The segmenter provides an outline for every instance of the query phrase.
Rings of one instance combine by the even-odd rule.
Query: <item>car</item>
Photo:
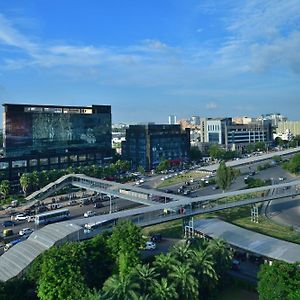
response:
[[[14,226],[17,224],[15,222],[8,220],[6,222],[5,220],[2,224],[3,227],[9,227]]]
[[[75,200],[69,200],[68,205],[71,206],[77,205],[77,201]]]
[[[103,205],[99,202],[95,202],[94,204],[94,208],[101,208]]]
[[[280,181],[284,181],[285,178],[283,177],[279,177],[278,180]]]
[[[219,189],[219,186],[215,185],[217,186],[213,186],[213,190],[215,190]]]
[[[12,229],[4,229],[3,232],[3,237],[5,237],[12,236],[14,233]]]
[[[157,234],[153,234],[151,237],[151,241],[155,243],[161,242],[162,238],[162,235],[158,233]]]
[[[28,216],[24,214],[19,214],[17,215],[13,218],[17,221],[20,221],[27,220],[27,218]]]
[[[96,214],[96,213],[92,211],[88,211],[84,213],[84,217],[86,218],[95,216]]]
[[[145,245],[145,250],[155,250],[156,248],[156,244],[155,243],[151,241],[147,241]]]
[[[27,218],[28,223],[29,222],[34,222],[35,220],[35,216],[33,215],[29,216]]]
[[[235,259],[233,259],[232,262],[231,269],[237,271],[241,270],[240,269],[240,261]]]
[[[33,229],[29,228],[24,228],[20,230],[19,233],[20,236],[29,235],[33,232]]]

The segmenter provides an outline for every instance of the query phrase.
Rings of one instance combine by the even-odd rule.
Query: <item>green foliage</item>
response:
[[[216,144],[212,144],[214,145],[211,145],[208,151],[209,156],[213,158],[213,159],[217,159],[226,160],[224,161],[230,160],[238,156],[237,152],[233,151],[227,151],[221,148]]]
[[[292,173],[297,174],[300,172],[300,153],[296,153],[298,154],[293,155],[291,159],[287,162],[283,164],[283,167],[287,170]]]
[[[87,294],[88,289],[81,271],[80,265],[82,260],[86,255],[83,244],[79,243],[76,244],[72,243],[68,243],[59,248],[53,247],[45,253],[42,260],[40,277],[38,281],[38,295],[41,300],[58,300],[62,299],[70,300],[83,298]]]
[[[3,196],[5,199],[9,193],[10,188],[10,184],[8,180],[2,180],[0,183],[0,192]]]
[[[228,189],[232,181],[233,177],[233,175],[231,169],[227,167],[224,161],[222,161],[219,166],[216,173],[216,180],[220,188],[224,191]]]
[[[273,166],[269,163],[263,163],[265,164],[261,164],[257,166],[257,170],[260,171],[262,171],[272,167]]]
[[[139,250],[144,244],[144,240],[142,236],[141,228],[129,221],[119,221],[114,228],[111,236],[108,240],[108,245],[113,255],[117,261],[119,268],[119,272],[122,277],[131,270],[130,269],[136,265],[140,262],[139,255]]]
[[[162,159],[156,169],[157,172],[159,172],[169,169],[170,165],[170,162],[167,160],[163,158]]]
[[[249,177],[249,178],[245,180],[246,185],[247,183],[247,188],[252,188],[264,186],[268,183],[266,181],[259,178],[253,178]]]
[[[36,296],[35,291],[34,292],[35,287],[29,280],[21,278],[15,278],[4,283],[0,281],[0,299],[7,300],[35,300]]]
[[[201,151],[200,151],[198,147],[192,146],[190,150],[190,157],[192,161],[199,161],[202,157],[203,156]]]
[[[138,166],[137,169],[137,170],[140,174],[145,175],[145,173],[146,173],[144,168],[142,166]]]
[[[278,262],[274,261],[272,266],[267,265],[263,265],[258,275],[259,280],[258,285],[258,291],[260,300],[283,300],[281,299],[294,300],[299,299],[300,276],[300,272],[299,267],[297,263],[293,264],[289,264],[284,262]]]

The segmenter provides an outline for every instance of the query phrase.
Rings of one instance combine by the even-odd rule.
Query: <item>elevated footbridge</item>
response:
[[[289,199],[300,195],[300,180],[295,180],[290,182],[250,189],[193,198],[170,194],[162,193],[155,190],[149,190],[125,185],[130,190],[134,192],[142,192],[149,195],[152,194],[170,198],[169,203],[161,203],[155,202],[155,204],[133,209],[87,218],[81,218],[48,225],[32,233],[28,239],[12,247],[0,257],[0,281],[6,281],[24,273],[25,269],[41,254],[54,245],[59,245],[67,241],[77,241],[87,239],[99,234],[105,230],[111,230],[118,220],[129,220],[142,227],[167,222],[173,220],[188,218],[200,214],[218,211],[245,205],[253,205],[257,203],[280,199]],[[61,183],[65,180],[72,184],[92,185],[92,190],[98,188],[112,195],[118,195],[118,189],[124,188],[124,185],[119,184],[100,180],[83,175],[70,174],[65,176]],[[33,199],[42,194],[36,193],[34,197],[31,197],[31,201],[38,201]],[[87,227],[92,227],[97,224],[94,230],[86,230]],[[47,194],[49,190],[45,189],[41,193]],[[128,196],[132,201],[137,201],[134,197]]]

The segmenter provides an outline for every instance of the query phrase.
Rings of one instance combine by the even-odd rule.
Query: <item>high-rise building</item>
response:
[[[166,159],[175,165],[189,160],[190,148],[190,134],[189,129],[183,130],[180,125],[130,125],[126,132],[126,141],[122,143],[122,157],[127,160],[132,162],[134,167],[141,166],[148,171],[155,168],[159,164],[162,159]]]
[[[53,168],[65,168],[69,166],[76,166],[91,163],[101,163],[110,158],[112,154],[111,139],[112,139],[111,128],[111,106],[105,105],[79,106],[29,105],[17,104],[3,104],[4,108],[3,127],[4,153],[4,157],[0,159],[0,169],[10,178],[16,178],[20,173]]]
[[[276,130],[276,133],[279,134],[285,133],[287,130],[294,136],[299,136],[300,134],[300,121],[285,121],[281,122],[278,122],[278,126]]]
[[[168,121],[169,123],[169,125],[173,125],[176,124],[177,120],[176,115],[169,115]]]

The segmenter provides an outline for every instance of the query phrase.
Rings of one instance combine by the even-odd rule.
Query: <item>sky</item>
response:
[[[224,116],[255,116],[266,113],[280,112],[292,120],[300,119],[300,0],[294,0],[117,0],[12,0],[8,1],[0,0],[0,103],[24,103],[74,105],[112,104],[113,122],[167,122],[169,114],[176,114],[178,119],[197,115],[209,117]]]

